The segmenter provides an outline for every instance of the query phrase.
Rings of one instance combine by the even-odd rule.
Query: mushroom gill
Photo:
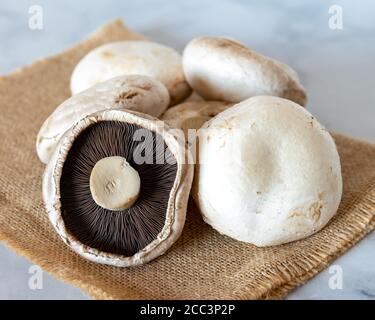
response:
[[[68,153],[66,160],[63,166],[60,184],[62,217],[68,232],[82,243],[90,247],[109,253],[131,256],[143,249],[155,239],[164,227],[170,196],[170,192],[173,187],[177,172],[177,163],[162,137],[157,133],[134,124],[113,120],[96,123],[87,128],[77,137]],[[90,191],[90,177],[93,167],[102,159],[115,156],[124,158],[138,172],[140,179],[140,189],[138,199],[128,209],[113,210],[107,209],[96,203]],[[140,141],[136,141],[133,137],[138,129],[146,130],[148,134]],[[143,155],[150,154],[152,158],[142,163],[135,158],[139,149]]]

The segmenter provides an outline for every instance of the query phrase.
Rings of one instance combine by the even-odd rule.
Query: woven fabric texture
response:
[[[49,221],[42,202],[41,181],[44,168],[36,156],[35,143],[37,133],[42,123],[57,105],[70,96],[69,79],[74,66],[85,53],[97,46],[107,42],[126,39],[138,39],[142,37],[127,29],[119,20],[103,27],[85,41],[66,51],[53,57],[38,61],[11,74],[0,78],[0,240],[14,250],[56,277],[81,288],[95,298],[112,299],[245,299],[280,298],[324,268],[375,227],[375,146],[340,135],[334,135],[341,156],[344,184],[344,196],[338,213],[322,231],[306,239],[278,247],[260,248],[239,242],[219,234],[203,222],[194,204],[190,200],[186,225],[181,238],[165,255],[144,266],[122,269],[88,262],[69,249],[58,237]]]

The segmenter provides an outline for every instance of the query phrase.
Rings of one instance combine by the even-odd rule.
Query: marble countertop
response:
[[[285,62],[297,70],[309,94],[308,108],[328,129],[375,143],[375,3],[371,1],[328,1],[322,0],[300,1],[296,0],[280,1],[212,0],[172,1],[150,0],[128,1],[106,0],[57,1],[39,0],[2,0],[0,6],[0,74],[5,74],[36,59],[56,53],[78,42],[101,25],[115,18],[122,18],[129,27],[155,40],[181,50],[191,38],[201,35],[225,35],[239,40],[256,50]],[[375,299],[375,233],[372,233],[336,261],[328,268],[289,295],[287,299]],[[42,290],[30,290],[30,262],[0,245],[0,299],[88,299],[86,295],[79,290],[59,281],[44,273]],[[43,25],[41,31],[31,20],[31,29],[29,23],[34,11],[33,4],[43,9]],[[342,273],[342,286],[332,286],[332,279],[337,270]]]

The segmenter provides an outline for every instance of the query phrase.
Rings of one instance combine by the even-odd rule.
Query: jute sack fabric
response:
[[[74,66],[83,55],[93,48],[106,42],[127,39],[137,39],[141,37],[125,28],[118,20],[103,27],[88,39],[73,48],[53,57],[36,62],[0,79],[0,241],[56,277],[81,288],[95,298],[112,299],[242,299],[279,298],[310,278],[347,250],[375,227],[375,146],[340,135],[334,135],[341,156],[344,182],[344,196],[338,213],[325,229],[317,234],[301,241],[277,247],[261,248],[239,242],[219,234],[203,222],[194,204],[190,201],[186,225],[181,238],[165,255],[144,266],[123,269],[91,263],[83,259],[65,246],[55,233],[43,207],[41,189],[41,180],[44,168],[36,156],[35,141],[37,133],[42,123],[58,104],[69,97],[69,79]]]

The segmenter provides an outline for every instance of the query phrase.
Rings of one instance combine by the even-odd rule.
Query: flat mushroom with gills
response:
[[[170,104],[174,105],[183,100],[190,94],[191,90],[185,79],[182,67],[182,60],[181,56],[176,50],[161,44],[149,41],[123,41],[108,43],[94,49],[81,59],[73,71],[71,78],[71,90],[73,94],[80,92],[98,83],[117,76],[128,75],[143,75],[156,78],[166,86],[170,94]]]
[[[263,55],[252,50],[239,42],[227,38],[213,37],[200,37],[192,40],[186,47],[183,53],[183,66],[186,78],[192,89],[205,99],[210,100],[219,100],[237,103],[253,96],[268,95],[283,97],[305,106],[307,98],[305,90],[300,83],[297,73],[292,68],[285,64]]]
[[[101,110],[118,109],[124,109],[133,110],[151,115],[157,117],[161,115],[167,108],[170,100],[168,91],[164,85],[157,80],[146,76],[132,75],[117,77],[96,85],[82,92],[71,97],[58,106],[43,124],[38,134],[36,144],[37,153],[40,160],[46,164],[49,160],[61,137],[70,127],[82,118],[90,114]]]
[[[184,143],[175,136],[171,130],[157,119],[147,115],[125,110],[108,110],[89,115],[81,120],[65,133],[46,168],[43,180],[43,196],[50,220],[58,233],[66,244],[83,257],[95,262],[124,267],[143,264],[161,255],[178,239],[184,226],[187,204],[193,176],[193,166],[185,163],[186,152]]]
[[[238,240],[260,246],[278,245],[301,239],[311,235],[323,228],[336,213],[342,196],[342,181],[340,160],[334,140],[323,126],[306,110],[290,100],[268,96],[259,96],[250,98],[222,112],[204,124],[199,133],[199,163],[195,167],[194,184],[192,194],[206,222],[219,232]]]

